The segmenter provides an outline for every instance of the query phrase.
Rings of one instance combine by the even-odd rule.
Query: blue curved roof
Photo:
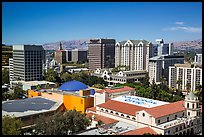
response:
[[[78,91],[83,89],[87,89],[88,88],[87,85],[84,84],[84,83],[74,80],[70,81],[69,81],[62,84],[58,89],[64,91],[75,91],[73,92]]]

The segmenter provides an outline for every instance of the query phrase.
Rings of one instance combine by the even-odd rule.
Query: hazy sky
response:
[[[2,7],[2,42],[6,44],[43,44],[49,42],[54,42],[62,40],[71,40],[95,38],[113,38],[119,41],[130,39],[143,39],[154,42],[156,38],[162,38],[166,41],[172,41],[193,40],[202,38],[202,2],[126,2],[52,2],[3,2]]]

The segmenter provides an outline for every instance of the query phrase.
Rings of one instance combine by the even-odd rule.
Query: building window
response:
[[[191,126],[193,126],[193,122],[192,121]]]
[[[194,104],[192,104],[192,108],[194,108]]]
[[[189,108],[189,103],[187,103],[187,108]]]
[[[183,118],[184,116],[184,111],[183,113]]]
[[[177,115],[175,115],[175,119],[177,119]]]
[[[169,122],[169,117],[167,117],[167,122]]]
[[[130,118],[130,116],[126,116],[126,118]]]
[[[145,113],[143,113],[143,117],[145,117]]]
[[[160,120],[158,120],[158,124],[160,124]]]
[[[107,112],[108,112],[108,110],[104,110]]]
[[[134,117],[131,119],[136,120]]]
[[[125,117],[123,116],[125,115],[121,114],[122,117]]]
[[[190,116],[190,112],[188,112],[188,116]]]
[[[178,127],[176,127],[176,133],[178,131]]]
[[[113,111],[109,112],[113,114]]]
[[[101,111],[104,111],[102,108]]]
[[[182,130],[182,124],[180,127],[180,130]]]
[[[114,114],[119,115],[117,112]]]

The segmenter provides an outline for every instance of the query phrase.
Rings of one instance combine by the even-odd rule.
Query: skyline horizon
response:
[[[190,41],[195,40],[202,39],[202,2],[121,2],[79,2],[81,3],[73,2],[28,2],[30,3],[22,2],[11,2],[13,3],[6,2],[2,2],[2,43],[11,45],[16,44],[43,44],[61,41],[66,41],[96,38],[112,38],[119,42],[124,40],[133,39],[143,39],[152,42],[161,38],[168,42]]]

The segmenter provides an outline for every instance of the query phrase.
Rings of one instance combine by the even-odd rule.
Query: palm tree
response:
[[[176,84],[178,84],[178,90],[182,90],[180,88],[182,81],[181,79],[180,79],[176,81]]]
[[[186,87],[188,93],[189,93],[191,86],[191,84],[187,82]]]

